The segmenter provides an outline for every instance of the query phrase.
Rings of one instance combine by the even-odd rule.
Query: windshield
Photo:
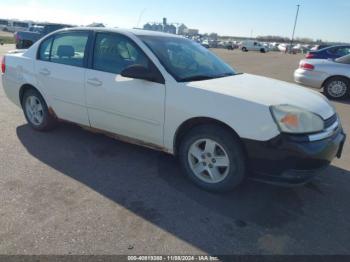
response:
[[[347,55],[340,58],[334,60],[336,61],[334,62],[346,64],[350,64],[350,55]]]
[[[235,71],[211,52],[199,44],[191,40],[185,38],[157,36],[138,36],[152,51],[157,57],[168,72],[179,82],[183,82],[198,81],[235,75]]]

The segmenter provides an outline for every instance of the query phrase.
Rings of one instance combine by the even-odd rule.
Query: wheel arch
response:
[[[41,92],[37,88],[30,84],[24,84],[20,87],[19,94],[19,100],[22,105],[23,96],[26,91],[32,89],[36,91],[42,95],[40,96],[43,96]]]
[[[324,80],[323,84],[322,82],[322,87],[325,87],[326,83],[332,79],[333,78],[337,78],[337,77],[341,78],[345,78],[348,82],[350,85],[350,78],[348,76],[342,75],[333,75],[331,76],[330,76]]]
[[[206,117],[195,117],[187,120],[182,123],[177,129],[175,133],[173,144],[174,151],[174,155],[177,155],[180,144],[182,139],[186,134],[188,131],[197,126],[204,125],[215,125],[226,129],[230,131],[234,137],[240,141],[242,148],[245,153],[245,148],[242,142],[241,138],[235,130],[230,126],[222,121],[219,120],[214,118]]]
[[[21,106],[22,104],[23,96],[26,91],[31,89],[37,91],[41,96],[45,102],[48,108],[50,114],[54,116],[55,117],[57,117],[56,114],[53,109],[49,104],[44,94],[37,88],[33,85],[28,83],[21,85],[19,92],[19,101]]]

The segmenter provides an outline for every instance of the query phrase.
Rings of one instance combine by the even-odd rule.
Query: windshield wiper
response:
[[[216,76],[216,78],[220,78],[225,77],[237,75],[234,73],[229,72],[231,73],[224,73]]]
[[[221,78],[230,76],[234,76],[242,73],[233,73],[229,72],[231,73],[225,73],[218,75],[197,75],[181,79],[180,82],[186,82],[197,81],[208,80],[217,78]]]
[[[197,75],[193,76],[180,79],[180,82],[187,82],[196,81],[209,80],[215,78],[215,76],[203,75]]]

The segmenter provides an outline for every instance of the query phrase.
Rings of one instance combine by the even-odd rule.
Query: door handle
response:
[[[46,68],[42,68],[44,69],[41,69],[39,73],[42,75],[47,76],[48,76],[52,73]]]
[[[88,78],[87,83],[93,86],[102,86],[103,82],[96,78],[91,78],[93,79],[89,79]]]

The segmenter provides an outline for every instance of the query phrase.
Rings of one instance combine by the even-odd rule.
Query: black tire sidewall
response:
[[[224,128],[208,125],[204,125],[193,128],[182,140],[179,150],[179,154],[178,156],[184,171],[188,178],[192,180],[196,185],[207,191],[214,192],[225,192],[230,191],[242,183],[245,177],[246,168],[245,163],[245,156],[239,141],[235,138],[234,134]],[[228,176],[222,181],[220,183],[214,184],[207,183],[199,179],[193,172],[188,161],[188,152],[193,143],[201,139],[210,139],[219,143],[225,150],[228,155],[231,164]]]
[[[327,98],[331,99],[338,100],[344,99],[348,97],[350,93],[350,81],[342,77],[335,77],[330,79],[325,83],[324,90],[324,94],[325,94]],[[347,89],[345,95],[341,97],[336,97],[332,96],[329,92],[329,85],[335,81],[341,81],[345,83],[347,87]]]
[[[33,89],[30,89],[26,91],[25,92],[22,99],[22,108],[26,119],[29,125],[34,129],[38,131],[45,131],[51,129],[53,126],[53,122],[54,122],[53,118],[49,112],[47,105],[41,94],[37,91]],[[35,96],[40,102],[43,108],[43,114],[44,112],[43,118],[43,122],[39,125],[34,125],[30,120],[27,115],[27,112],[25,106],[26,101],[29,96]]]

